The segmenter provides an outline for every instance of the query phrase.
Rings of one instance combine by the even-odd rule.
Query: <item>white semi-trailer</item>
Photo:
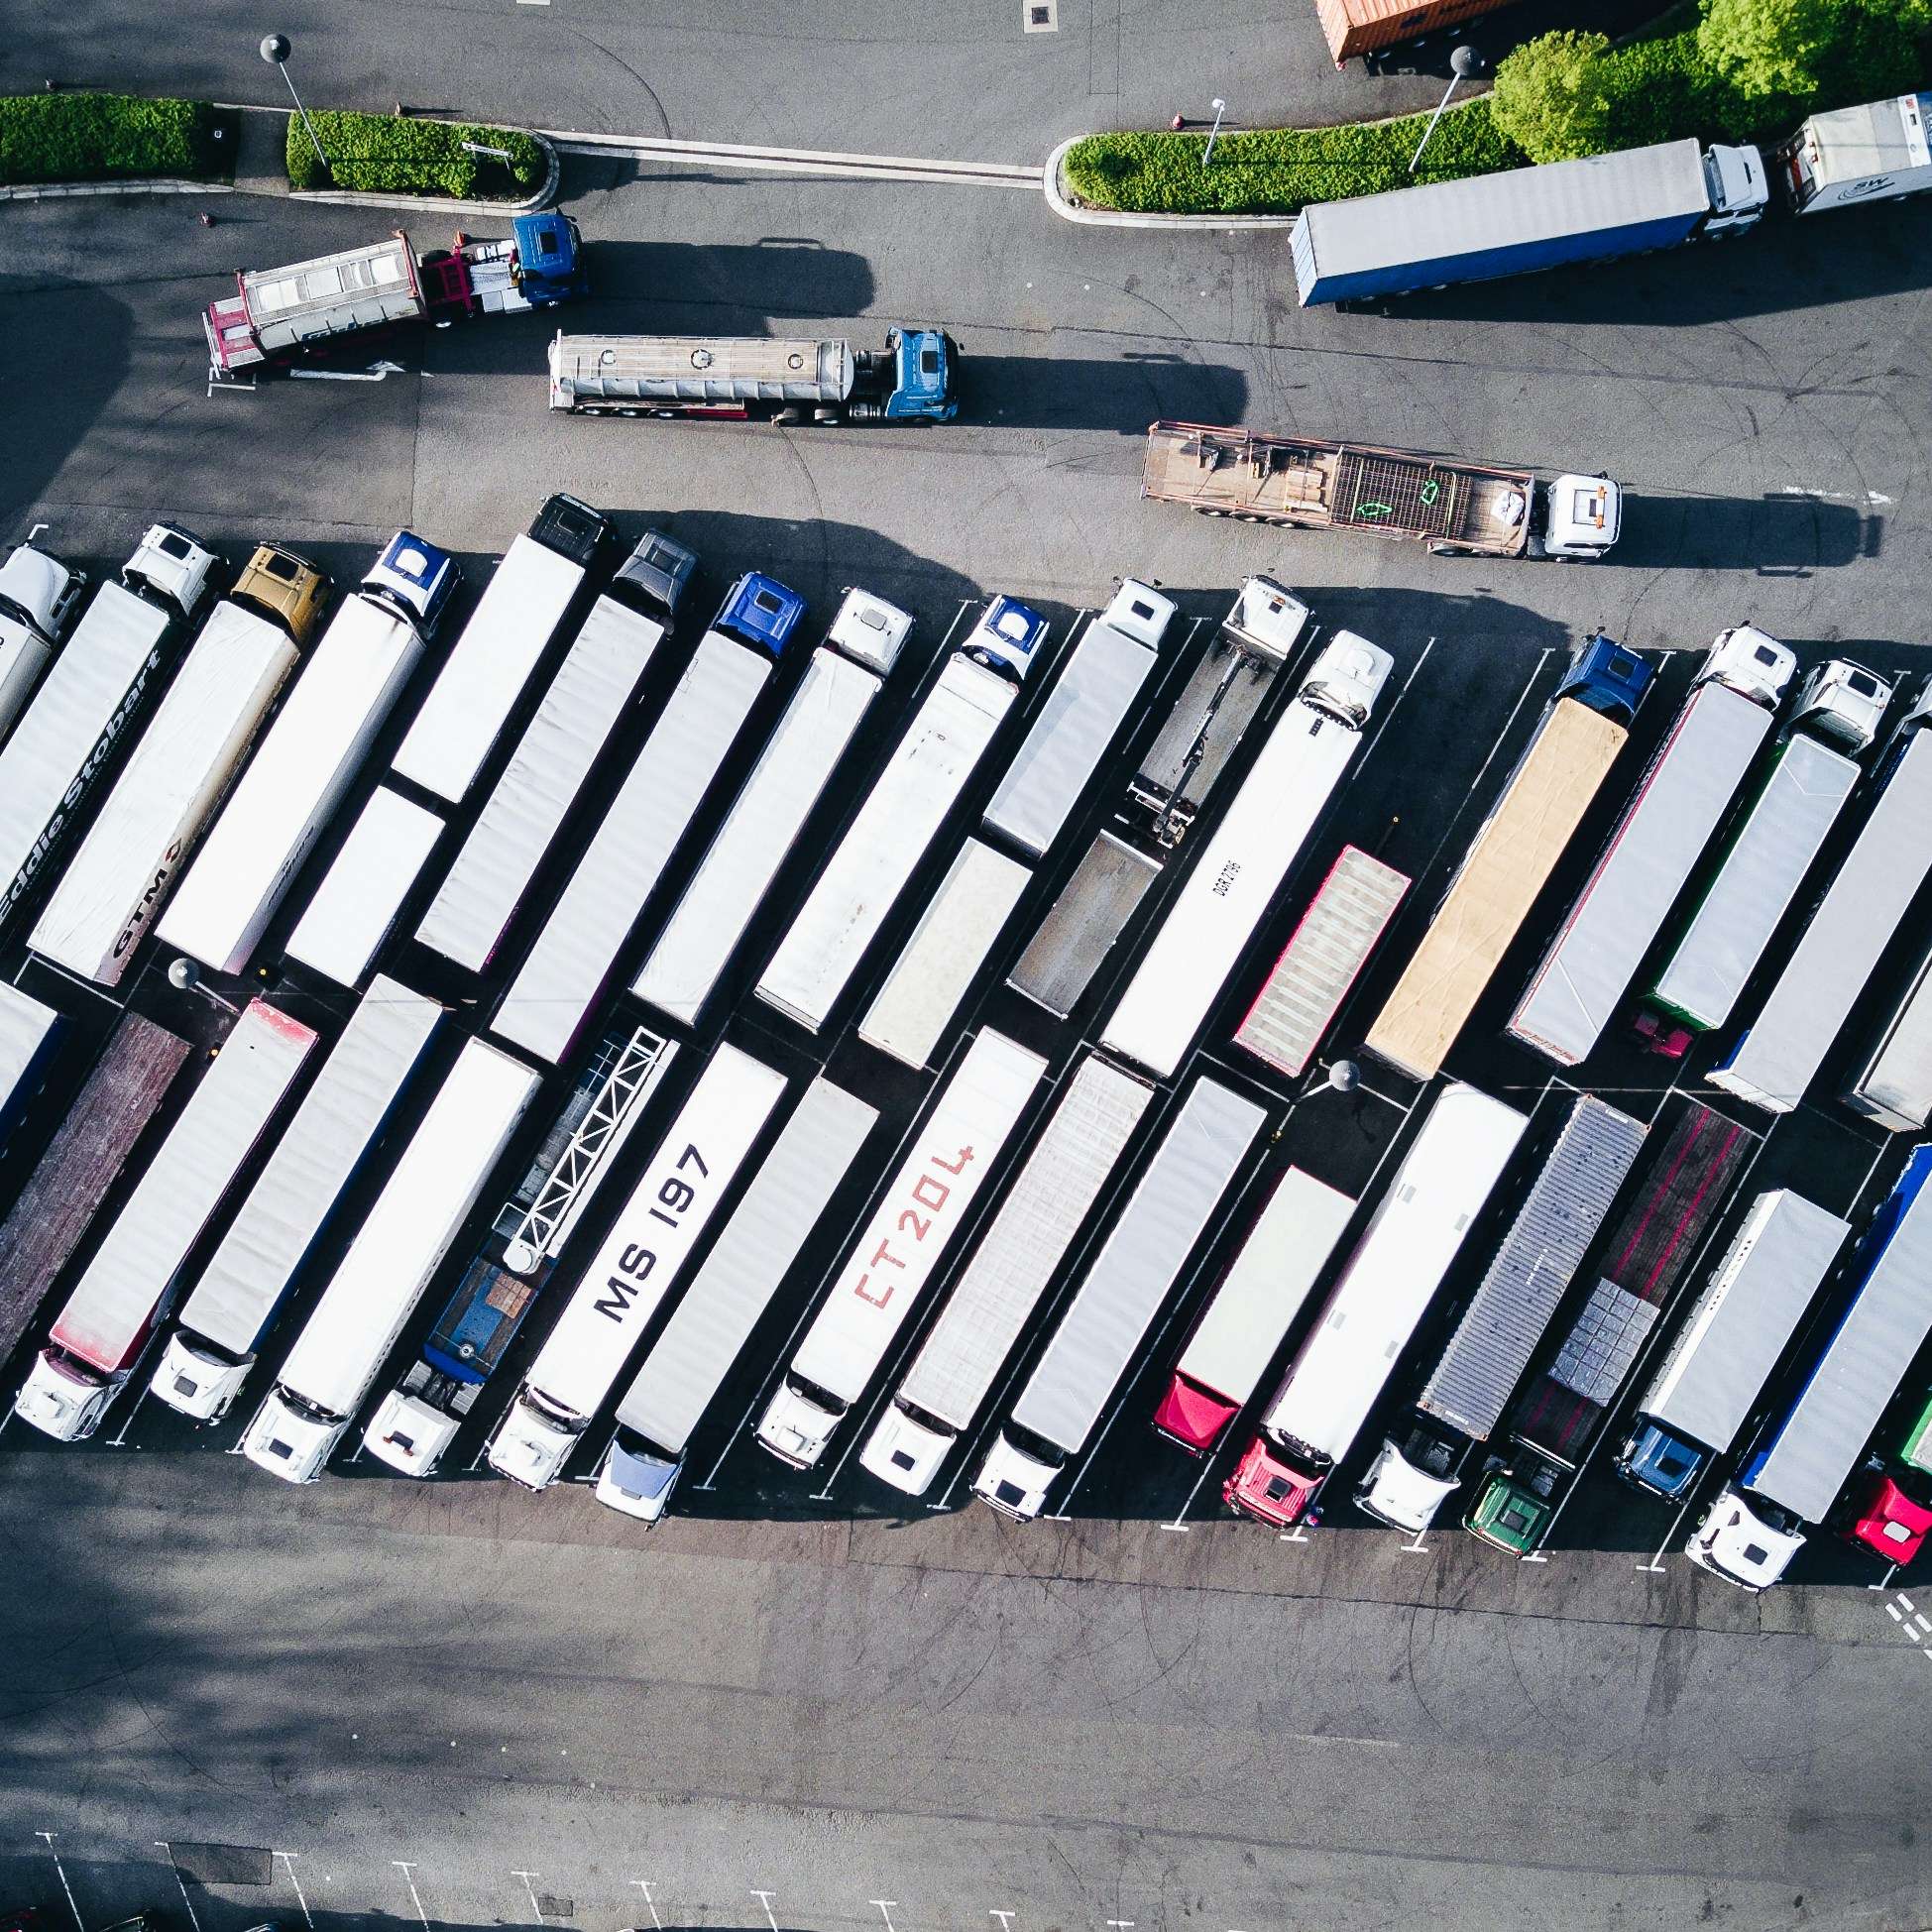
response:
[[[351,989],[358,988],[397,923],[401,908],[443,831],[443,819],[385,785],[377,786],[284,947],[284,956]]]
[[[437,1092],[290,1350],[273,1390],[246,1431],[241,1451],[259,1466],[291,1484],[314,1481],[352,1421],[397,1338],[460,1230],[540,1083],[537,1074],[483,1041],[469,1040]]]
[[[0,980],[0,1148],[34,1094],[39,1091],[64,1029],[64,1017],[54,1008]]]

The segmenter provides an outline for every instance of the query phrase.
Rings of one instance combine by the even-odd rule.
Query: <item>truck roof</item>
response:
[[[1286,660],[1237,642],[1223,625],[1215,629],[1141,761],[1129,792],[1162,814],[1179,808],[1190,821],[1198,811],[1254,719],[1263,710]]]
[[[1868,176],[1923,169],[1928,165],[1927,122],[1932,113],[1932,94],[1909,93],[1877,101],[1813,114],[1803,123],[1800,134],[1810,140],[1818,156],[1817,177],[1823,186]]]
[[[1857,1112],[1880,1119],[1896,1132],[1923,1127],[1932,1113],[1932,955],[1927,955],[1895,1008],[1868,1063],[1845,1097]]]
[[[37,1067],[44,1065],[51,1044],[63,1021],[59,1012],[5,981],[0,981],[0,1122],[15,1118],[18,1104],[26,1098],[21,1088]]]
[[[785,402],[840,402],[852,393],[854,363],[849,342],[842,339],[733,338],[601,334],[559,334],[548,352],[552,382],[582,396],[725,402],[745,399]]]
[[[1197,1243],[1267,1117],[1266,1110],[1214,1080],[1198,1078],[1168,1125],[1111,1231],[1060,1320],[1015,1403],[1011,1421],[1072,1456],[1079,1451]]]
[[[309,340],[419,316],[424,310],[414,254],[405,234],[399,231],[385,239],[281,268],[243,272],[237,279],[257,340],[265,350],[287,348]]]
[[[360,985],[445,826],[441,818],[385,785],[377,786],[284,946],[285,956],[352,989]]]

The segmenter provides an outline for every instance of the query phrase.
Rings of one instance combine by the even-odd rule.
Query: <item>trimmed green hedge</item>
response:
[[[547,163],[539,145],[526,134],[501,128],[322,109],[309,115],[331,167],[324,172],[300,115],[290,115],[286,143],[286,164],[290,185],[297,190],[336,188],[469,199],[517,199],[542,185]],[[471,153],[461,145],[465,141],[510,152],[510,164]]]
[[[1413,177],[1407,168],[1427,123],[1426,114],[1333,128],[1223,133],[1215,143],[1211,165],[1202,168],[1205,134],[1158,132],[1109,133],[1087,137],[1070,150],[1063,165],[1067,180],[1081,199],[1098,206],[1134,212],[1294,214],[1306,203],[1364,194],[1421,182],[1478,174],[1525,165],[1526,157],[1496,131],[1485,96],[1451,108],[1441,117],[1419,170]]]
[[[151,100],[109,93],[48,93],[0,98],[0,183],[17,184],[142,177],[221,178],[232,174],[238,117],[206,103],[175,99]]]

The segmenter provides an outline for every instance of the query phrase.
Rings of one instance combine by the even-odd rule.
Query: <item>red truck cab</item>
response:
[[[1888,1475],[1879,1474],[1859,1494],[1843,1533],[1847,1540],[1869,1549],[1887,1562],[1903,1568],[1914,1560],[1932,1529],[1932,1510],[1913,1499]]]
[[[1223,1501],[1237,1513],[1281,1529],[1290,1528],[1302,1519],[1319,1483],[1276,1457],[1266,1436],[1258,1433],[1223,1487]]]
[[[1241,1405],[1217,1394],[1183,1373],[1176,1373],[1153,1418],[1155,1429],[1193,1454],[1204,1457],[1213,1451],[1230,1423],[1240,1412]]]

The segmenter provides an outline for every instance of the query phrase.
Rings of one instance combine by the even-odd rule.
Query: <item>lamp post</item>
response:
[[[264,37],[259,46],[260,56],[265,61],[278,67],[289,91],[325,175],[331,174],[330,165],[305,108],[287,71],[286,60],[291,50],[288,38],[284,34],[273,33]]]
[[[1460,44],[1453,50],[1450,57],[1451,77],[1447,88],[1430,118],[1421,140],[1409,166],[1409,172],[1415,173],[1438,120],[1461,82],[1473,76],[1481,67],[1480,57],[1467,44]]]
[[[1217,97],[1211,102],[1214,112],[1214,121],[1203,153],[1202,164],[1203,170],[1210,164],[1213,149],[1226,107],[1225,101]]]

